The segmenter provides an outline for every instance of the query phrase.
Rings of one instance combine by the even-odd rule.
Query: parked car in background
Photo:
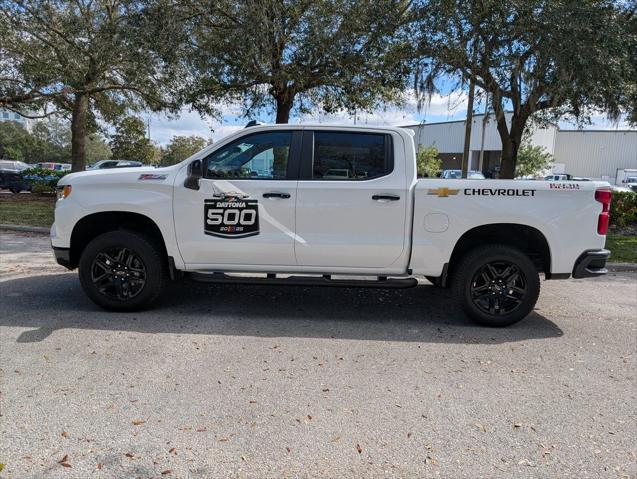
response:
[[[443,170],[441,177],[443,179],[462,179],[462,171],[458,169],[453,169],[451,170]],[[483,173],[479,171],[473,170],[469,170],[467,174],[467,179],[486,179]]]
[[[44,162],[43,162],[33,165],[37,168],[54,171],[70,171],[72,165],[69,163]]]
[[[0,160],[0,170],[6,170],[21,171],[28,168],[32,166],[20,161],[4,160]]]
[[[613,192],[622,193],[632,193],[635,191],[630,188],[626,186],[615,185],[611,185],[611,189]]]
[[[92,165],[87,168],[87,170],[108,169],[114,168],[135,167],[140,167],[144,165],[139,161],[121,160],[101,160]]]
[[[545,182],[546,181],[592,181],[588,178],[580,177],[578,177],[568,174],[553,174],[544,177]]]
[[[630,189],[631,191],[636,192],[637,192],[637,176],[630,176],[632,177],[627,177],[624,182],[623,186]]]
[[[20,172],[27,169],[31,166],[21,161],[5,160],[0,160],[0,189],[7,189],[14,193],[18,193],[22,191],[30,191],[30,184],[24,180]]]
[[[4,167],[0,166],[0,189],[7,189],[16,194],[22,191],[30,191],[30,186],[28,182],[24,180],[19,170],[3,168]]]

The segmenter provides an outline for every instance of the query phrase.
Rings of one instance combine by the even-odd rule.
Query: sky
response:
[[[397,106],[385,106],[368,113],[357,113],[356,118],[345,111],[329,115],[320,112],[292,117],[290,123],[354,124],[383,125],[398,126],[424,122],[428,123],[462,119],[466,117],[467,103],[466,92],[452,91],[445,94],[435,93],[430,101],[419,110],[414,93],[407,94],[404,104]],[[199,113],[184,107],[177,118],[170,118],[163,114],[147,114],[142,116],[149,122],[151,141],[162,146],[168,144],[172,137],[196,135],[216,141],[244,127],[250,119],[254,119],[263,123],[274,123],[274,116],[265,112],[261,113],[252,118],[243,117],[240,106],[229,104],[218,107],[222,113],[221,119],[202,117]],[[629,128],[626,122],[610,123],[603,114],[593,115],[591,125],[586,126],[587,129],[625,129]],[[575,124],[560,121],[559,127],[565,129],[576,129]],[[475,113],[484,111],[484,104],[479,99],[474,106]]]

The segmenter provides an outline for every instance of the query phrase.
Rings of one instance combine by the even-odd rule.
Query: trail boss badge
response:
[[[217,198],[209,199],[204,200],[204,231],[206,235],[216,236],[223,238],[243,238],[259,234],[258,207],[258,201],[255,199],[250,199],[240,196],[224,195]]]

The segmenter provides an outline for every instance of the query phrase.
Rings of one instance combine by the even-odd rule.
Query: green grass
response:
[[[0,200],[0,223],[7,224],[49,227],[53,223],[55,202],[53,198],[45,198],[29,195],[1,195]],[[622,262],[637,263],[637,236],[624,236],[609,234],[606,241],[606,248],[612,252],[611,262]]]
[[[0,224],[8,224],[32,226],[50,227],[54,220],[54,213],[55,203],[54,198],[47,198],[31,197],[31,195],[22,194],[20,195],[1,195],[0,200]]]
[[[623,262],[628,263],[637,263],[637,236],[629,236],[611,235],[613,234],[607,236],[606,243],[606,249],[611,250],[611,255],[610,262],[621,263]]]

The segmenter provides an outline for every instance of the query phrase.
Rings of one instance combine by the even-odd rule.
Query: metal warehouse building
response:
[[[606,180],[614,183],[619,172],[625,169],[637,169],[637,130],[564,130],[553,124],[543,128],[537,128],[531,133],[530,144],[542,146],[554,156],[553,173],[568,173],[575,176]],[[416,145],[430,146],[435,145],[443,162],[443,169],[460,169],[463,155],[465,120],[437,123],[427,123],[404,126],[414,132]],[[501,143],[494,118],[474,115],[470,143],[469,168],[490,175],[499,164],[501,149]],[[482,161],[480,153],[482,149]]]

